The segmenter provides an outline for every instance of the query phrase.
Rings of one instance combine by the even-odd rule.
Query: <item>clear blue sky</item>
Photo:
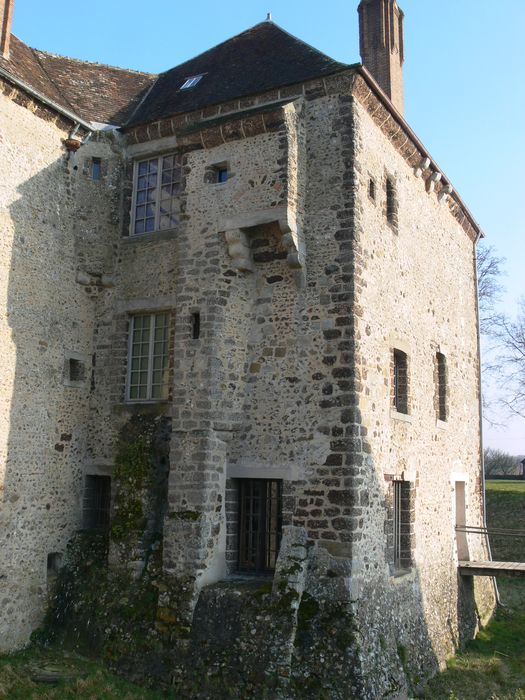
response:
[[[525,246],[525,42],[523,36],[525,24],[525,0],[399,0],[405,15],[405,78],[406,118],[450,179],[501,256],[508,258],[504,308],[513,313],[517,297],[524,294]],[[133,0],[92,0],[86,5],[63,0],[15,0],[14,32],[31,46],[68,56],[152,72],[165,70],[265,19],[269,10],[277,24],[338,60],[351,63],[359,61],[357,0],[332,0],[326,4],[311,0],[287,0],[281,3],[256,0],[198,0],[189,3],[172,0],[150,0],[146,3]],[[525,421],[520,421],[501,434],[487,429],[486,443],[525,455]]]

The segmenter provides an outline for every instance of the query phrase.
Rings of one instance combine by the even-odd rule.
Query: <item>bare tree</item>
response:
[[[506,259],[497,256],[494,246],[488,246],[480,243],[477,248],[477,258],[478,292],[480,316],[480,329],[483,334],[490,334],[493,326],[497,320],[497,316],[495,310],[495,305],[499,300],[504,288],[500,281],[503,274],[502,265]]]
[[[502,476],[516,475],[519,473],[518,466],[519,458],[501,450],[493,448],[486,448],[484,451],[484,459],[485,473],[486,477],[499,475]]]
[[[496,318],[492,326],[491,335],[496,339],[498,348],[496,365],[502,385],[506,397],[500,401],[511,413],[525,418],[525,297],[518,302],[518,312],[514,320],[509,319],[506,315],[501,314]]]

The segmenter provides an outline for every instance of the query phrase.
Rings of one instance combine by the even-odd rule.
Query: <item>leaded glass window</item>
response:
[[[179,196],[182,188],[182,168],[180,156],[173,154],[141,161],[136,163],[132,231],[136,235],[161,230],[167,230],[175,227],[179,224],[180,204]]]
[[[131,316],[128,385],[128,399],[132,401],[149,400],[162,400],[168,398],[169,338],[168,313],[159,313],[157,314],[145,314]]]

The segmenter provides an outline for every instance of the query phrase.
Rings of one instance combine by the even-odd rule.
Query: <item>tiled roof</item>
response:
[[[54,55],[28,47],[12,34],[10,48],[10,60],[0,59],[0,68],[12,75],[61,107],[72,112],[85,120],[120,125],[127,120],[157,76]]]
[[[336,61],[289,34],[271,21],[266,21],[226,41],[198,56],[160,75],[147,97],[129,122],[130,126],[155,120],[269,90],[330,74],[346,66]],[[188,77],[202,75],[204,76],[194,88],[181,91],[180,87]]]
[[[13,35],[11,41],[11,55],[8,61],[0,58],[0,67],[60,106],[87,121],[101,122],[120,126],[140,124],[280,87],[327,75],[346,67],[291,35],[270,21],[266,21],[226,41],[198,56],[157,76],[59,56],[30,48]],[[204,75],[195,87],[184,91],[179,90],[187,77]]]

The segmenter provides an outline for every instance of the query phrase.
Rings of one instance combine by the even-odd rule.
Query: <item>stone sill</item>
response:
[[[411,423],[412,423],[413,419],[411,415],[399,412],[392,408],[391,408],[390,412],[390,416],[393,420],[397,420],[402,422]]]
[[[129,401],[118,403],[112,405],[112,413],[118,415],[138,414],[165,415],[170,415],[171,407],[171,402],[168,400],[164,400],[160,401],[137,401],[129,402]]]
[[[400,584],[411,581],[415,579],[415,567],[408,569],[401,569],[391,572],[389,577],[390,581],[394,584]]]
[[[156,231],[139,234],[131,234],[122,237],[123,244],[129,245],[139,243],[139,241],[146,242],[154,242],[173,239],[178,234],[179,227],[160,231]]]
[[[448,422],[437,419],[436,422],[436,428],[442,430],[448,430]]]

